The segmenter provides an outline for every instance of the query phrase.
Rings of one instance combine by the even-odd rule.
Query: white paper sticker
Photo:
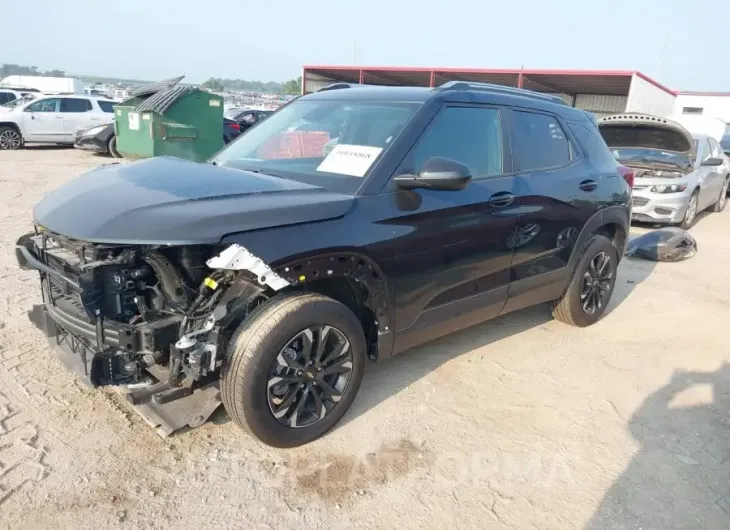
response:
[[[215,107],[219,107],[220,105],[220,101],[218,100],[210,100],[209,102],[209,106]]]
[[[339,144],[334,147],[330,153],[322,162],[318,167],[317,171],[343,174],[357,177],[361,177],[365,174],[381,152],[382,148],[377,147],[354,145]]]
[[[150,113],[146,113],[142,115],[142,119],[145,120],[149,120],[151,119],[151,115]]]
[[[139,113],[133,112],[132,112],[128,114],[128,125],[130,130],[139,130],[140,126],[139,119]]]

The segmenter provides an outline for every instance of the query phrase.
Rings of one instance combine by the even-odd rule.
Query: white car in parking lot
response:
[[[79,95],[58,95],[40,97],[34,100],[7,110],[0,113],[0,150],[8,150],[19,149],[25,143],[73,144],[78,130],[111,123],[114,117],[113,106],[117,103],[107,98]]]
[[[691,227],[699,213],[710,208],[717,213],[725,208],[730,180],[730,164],[715,138],[703,135],[693,136],[681,125],[671,120],[644,114],[628,113],[605,117],[598,121],[599,130],[617,160],[634,171],[632,210],[632,220],[661,224],[677,224],[686,229]]]

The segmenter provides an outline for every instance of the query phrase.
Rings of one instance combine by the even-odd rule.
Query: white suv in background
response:
[[[42,96],[32,101],[0,113],[0,150],[8,150],[19,149],[24,143],[41,143],[74,144],[77,131],[99,125],[111,123],[114,117],[113,106],[117,103],[106,98],[78,95]]]

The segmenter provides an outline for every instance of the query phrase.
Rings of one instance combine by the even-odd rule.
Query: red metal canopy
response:
[[[638,71],[569,70],[513,69],[482,69],[360,66],[303,66],[304,91],[306,92],[307,73],[318,75],[339,82],[391,85],[437,86],[445,82],[455,80],[481,82],[520,87],[541,92],[554,92],[572,95],[581,94],[627,95],[634,74],[671,94],[676,93]]]

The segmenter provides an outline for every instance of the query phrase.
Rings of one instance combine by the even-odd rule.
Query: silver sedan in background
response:
[[[716,212],[724,210],[730,179],[730,163],[715,139],[708,136],[693,136],[678,123],[661,117],[635,113],[627,113],[605,117],[598,121],[599,130],[617,160],[634,171],[632,210],[632,220],[660,224],[677,224],[686,229],[692,226],[698,213],[710,208]]]

